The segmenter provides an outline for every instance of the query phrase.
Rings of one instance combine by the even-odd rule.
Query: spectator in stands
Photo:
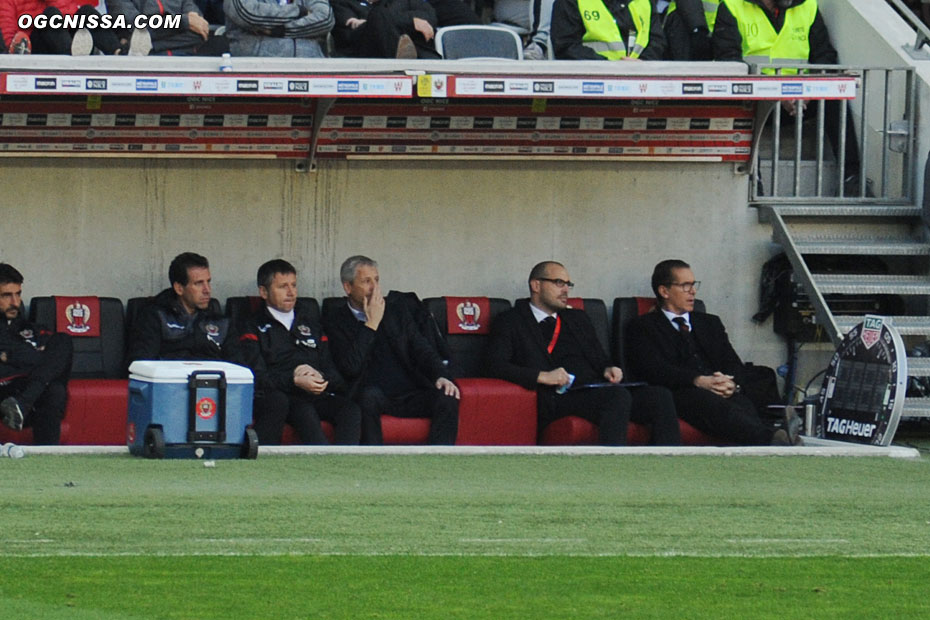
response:
[[[67,398],[67,385],[72,363],[72,342],[66,334],[54,333],[44,327],[29,322],[22,314],[22,287],[23,277],[18,270],[6,263],[0,263],[0,314],[4,323],[0,333],[0,418],[5,426],[17,431],[25,427],[32,427],[34,443],[41,445],[58,445],[60,438],[60,424],[64,415]]]
[[[40,15],[50,19],[54,17],[60,18],[65,15],[101,16],[95,9],[96,3],[90,0],[0,0],[0,29],[4,34],[4,48],[15,54],[34,54],[88,55],[95,48],[106,55],[117,55],[121,54],[142,55],[148,52],[146,35],[120,40],[113,29],[100,27],[71,29],[46,27],[21,29],[19,22],[21,16],[28,15],[34,19]]]
[[[518,301],[514,308],[499,315],[494,321],[488,351],[488,370],[490,375],[537,391],[538,428],[541,433],[550,423],[567,416],[580,416],[598,425],[600,442],[605,445],[625,445],[629,420],[651,426],[652,442],[658,445],[676,445],[680,443],[680,431],[671,396],[667,389],[644,386],[628,390],[619,384],[624,376],[622,370],[612,364],[597,338],[593,324],[585,312],[567,307],[568,292],[574,286],[565,267],[556,261],[545,261],[534,266],[529,276],[530,299]]]
[[[549,40],[554,0],[496,0],[493,4],[493,25],[503,26],[513,29],[524,37],[524,60],[544,60],[548,58]]]
[[[351,256],[341,265],[340,276],[347,296],[346,303],[324,316],[324,327],[330,339],[332,353],[337,367],[346,379],[355,382],[353,392],[362,409],[362,443],[382,444],[380,417],[382,413],[398,417],[432,417],[428,441],[432,444],[455,444],[458,425],[459,388],[446,376],[447,370],[435,349],[418,330],[410,313],[402,303],[387,303],[381,291],[377,262],[363,256]]]
[[[261,445],[280,444],[285,423],[290,424],[296,431],[302,443],[324,445],[329,443],[321,428],[321,418],[335,425],[335,444],[359,444],[362,413],[354,402],[333,393],[345,391],[345,383],[335,367],[329,353],[327,340],[318,324],[299,302],[296,269],[287,261],[276,259],[265,263],[259,268],[257,276],[259,293],[264,301],[262,308],[247,324],[240,338],[241,358],[254,372],[256,388],[254,426]]]
[[[226,16],[226,33],[233,56],[288,57],[325,57],[322,45],[335,23],[332,8],[327,0],[298,0],[282,3],[277,0],[224,0],[224,9]]]
[[[230,320],[211,309],[211,278],[209,263],[205,257],[191,252],[185,252],[175,257],[169,267],[169,279],[171,286],[157,295],[151,303],[142,309],[130,335],[129,362],[137,360],[183,360],[234,359],[236,354],[235,339]]]
[[[722,0],[673,0],[669,5],[664,21],[664,28],[667,44],[667,59],[687,61],[708,61],[714,59],[711,35],[714,30],[717,8]]]
[[[223,7],[223,0],[195,0],[196,5],[201,15],[207,20],[210,25],[221,27],[225,30],[225,15]]]
[[[127,23],[131,23],[139,14],[148,15],[182,16],[180,29],[166,28],[147,29],[151,43],[151,55],[219,56],[229,51],[229,42],[223,35],[217,36],[210,32],[210,24],[203,16],[197,4],[192,0],[109,0],[108,9],[111,14],[125,16]]]
[[[364,0],[332,0],[336,24],[333,30],[334,40],[337,52],[346,56],[372,58],[438,58],[433,43],[437,20],[435,11],[431,5],[423,0],[378,0],[371,2]]]
[[[657,299],[657,308],[631,321],[627,335],[631,370],[650,383],[664,386],[672,390],[678,415],[698,430],[736,444],[763,445],[793,445],[798,443],[799,419],[789,407],[784,429],[774,430],[760,419],[757,406],[740,385],[746,385],[747,370],[731,345],[723,325],[718,316],[694,311],[694,302],[699,285],[689,265],[683,261],[672,259],[657,264],[652,275],[652,287]]]
[[[651,0],[555,0],[552,14],[551,37],[556,59],[579,60],[662,60],[665,53],[665,40],[662,26]]]
[[[742,61],[758,64],[798,61],[799,64],[836,64],[838,60],[837,52],[831,44],[828,31],[817,5],[817,0],[721,0],[713,33],[713,47],[715,60]],[[846,133],[845,151],[846,196],[858,192],[858,180],[859,156],[857,144],[851,122],[841,129],[839,101],[829,101],[825,107],[825,129],[834,153],[838,156],[841,131]],[[782,100],[783,111],[791,116],[797,115],[797,102],[793,100]],[[785,69],[784,73],[796,73],[797,69]]]

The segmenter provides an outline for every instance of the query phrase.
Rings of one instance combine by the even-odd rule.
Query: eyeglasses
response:
[[[688,293],[697,292],[701,284],[701,281],[692,281],[694,282],[674,283],[670,283],[666,286],[680,286],[683,292]]]
[[[575,284],[573,282],[561,279],[544,278],[536,278],[539,280],[548,282],[552,283],[559,288],[566,287],[570,289],[574,288]]]

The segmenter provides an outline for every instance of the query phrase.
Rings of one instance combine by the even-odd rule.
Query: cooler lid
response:
[[[253,380],[253,374],[249,368],[223,361],[173,361],[137,360],[130,365],[130,379],[155,383],[169,383],[186,382],[190,374],[195,371],[220,371],[224,372],[228,384],[251,384]]]

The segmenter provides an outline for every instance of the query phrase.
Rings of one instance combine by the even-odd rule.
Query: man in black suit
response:
[[[683,261],[671,259],[657,263],[652,276],[652,287],[657,299],[657,308],[631,322],[628,332],[630,367],[637,377],[672,390],[678,415],[699,430],[737,444],[760,445],[792,445],[797,443],[798,417],[789,409],[785,429],[775,430],[762,422],[751,399],[744,394],[740,386],[745,371],[743,364],[731,345],[723,325],[718,316],[694,311],[694,300],[699,286],[689,265]]]
[[[566,416],[580,416],[598,425],[600,442],[605,445],[625,445],[629,420],[652,426],[652,442],[660,446],[680,444],[680,432],[671,395],[666,389],[645,386],[629,390],[619,385],[623,377],[622,369],[612,365],[597,338],[592,322],[584,311],[567,307],[568,291],[574,286],[564,266],[554,261],[546,261],[535,265],[529,276],[530,300],[518,301],[514,308],[498,316],[493,323],[488,352],[488,374],[537,391],[538,425],[540,432],[551,422]]]
[[[458,425],[459,388],[446,377],[447,370],[436,350],[419,331],[410,313],[402,303],[387,303],[381,292],[377,262],[364,256],[352,256],[342,264],[340,275],[347,297],[346,303],[324,317],[324,324],[336,366],[346,379],[355,382],[353,391],[362,410],[362,444],[382,444],[380,413],[400,417],[428,417],[432,418],[428,442],[432,444],[455,444]]]

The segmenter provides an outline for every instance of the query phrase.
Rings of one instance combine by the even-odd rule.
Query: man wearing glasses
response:
[[[760,419],[753,401],[743,393],[740,384],[745,372],[743,364],[731,345],[722,322],[717,316],[694,311],[694,301],[700,284],[688,264],[680,260],[671,259],[657,263],[652,276],[652,288],[656,296],[657,309],[634,319],[627,332],[630,367],[637,377],[672,390],[678,415],[699,430],[733,443],[752,445],[793,445],[797,442],[798,418],[790,411],[785,430],[774,430]]]
[[[653,444],[672,445],[680,443],[679,427],[671,395],[665,388],[644,386],[628,390],[620,384],[624,373],[611,363],[597,338],[592,322],[585,312],[568,307],[568,292],[574,287],[564,266],[554,261],[546,261],[535,265],[529,276],[530,299],[518,301],[514,308],[498,316],[493,323],[488,352],[488,369],[490,375],[537,391],[538,426],[540,433],[553,421],[566,416],[579,416],[599,425],[599,441],[605,445],[625,445],[629,420],[651,426]]]

